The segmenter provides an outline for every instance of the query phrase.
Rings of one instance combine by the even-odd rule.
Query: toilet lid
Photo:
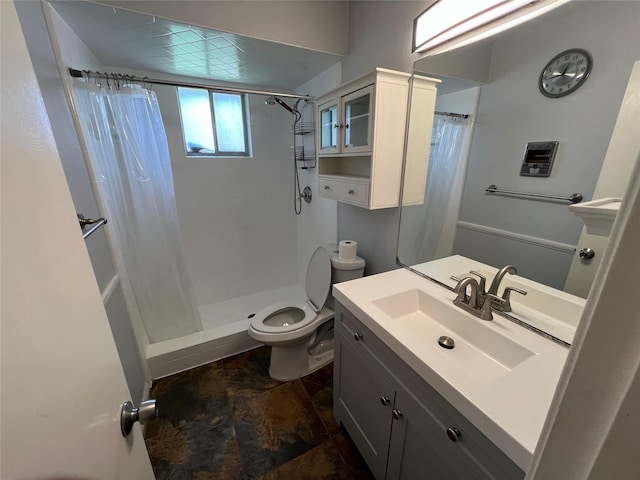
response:
[[[307,298],[311,301],[314,306],[320,309],[324,306],[331,286],[331,263],[330,256],[326,249],[322,247],[318,247],[313,254],[308,265],[305,284]]]

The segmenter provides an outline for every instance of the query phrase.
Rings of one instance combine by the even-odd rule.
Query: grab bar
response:
[[[83,233],[83,238],[86,239],[98,229],[102,226],[108,223],[107,219],[103,218],[95,219],[88,219],[82,214],[77,214],[78,221],[81,229]],[[92,226],[89,230],[85,231],[85,228],[90,225]]]
[[[572,204],[578,203],[583,200],[583,195],[580,193],[574,193],[568,196],[552,195],[548,194],[532,193],[504,190],[498,189],[497,185],[491,185],[485,189],[485,192],[490,193],[497,193],[518,196],[525,197],[529,197],[549,199],[557,200],[566,201]]]

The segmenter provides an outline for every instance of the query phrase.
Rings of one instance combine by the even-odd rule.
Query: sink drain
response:
[[[450,337],[446,336],[440,336],[438,340],[438,344],[442,347],[446,349],[453,349],[455,345],[455,344],[454,340]]]

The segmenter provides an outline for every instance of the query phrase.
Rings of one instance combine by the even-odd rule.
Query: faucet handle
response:
[[[504,290],[502,298],[505,302],[500,308],[501,311],[506,312],[511,312],[512,310],[510,299],[510,295],[512,291],[518,293],[522,295],[527,295],[528,292],[514,287],[508,286]]]
[[[510,294],[512,291],[518,293],[522,295],[526,295],[529,293],[528,292],[517,288],[515,287],[509,286],[507,287],[506,287],[503,293],[502,299],[508,302],[510,299]]]
[[[476,271],[472,270],[471,269],[469,273],[477,276],[480,278],[479,285],[479,294],[483,296],[486,294],[486,277],[480,273]]]
[[[499,308],[505,306],[506,302],[505,300],[498,296],[490,293],[487,293],[480,314],[480,318],[484,320],[493,320],[492,308],[495,304]]]

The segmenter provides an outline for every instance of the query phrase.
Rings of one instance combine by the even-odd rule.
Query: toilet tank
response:
[[[364,272],[365,263],[364,259],[357,257],[352,260],[344,260],[339,258],[337,245],[329,245],[324,247],[329,251],[331,262],[331,266],[332,270],[331,281],[332,284],[338,283],[362,277]]]
[[[338,283],[359,278],[363,276],[365,264],[365,260],[357,256],[354,260],[342,260],[339,258],[337,245],[325,245],[325,247],[329,252],[331,260],[331,285]],[[335,303],[331,290],[325,305],[335,311]]]

